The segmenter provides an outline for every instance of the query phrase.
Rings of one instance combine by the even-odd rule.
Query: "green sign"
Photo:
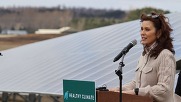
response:
[[[96,98],[95,93],[96,92],[95,87],[95,82],[90,81],[86,81],[70,80],[63,80],[63,88],[64,102],[96,102]]]

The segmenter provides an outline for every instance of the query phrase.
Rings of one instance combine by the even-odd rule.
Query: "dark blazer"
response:
[[[177,95],[181,96],[181,70],[178,77],[178,78],[176,87],[175,92]]]

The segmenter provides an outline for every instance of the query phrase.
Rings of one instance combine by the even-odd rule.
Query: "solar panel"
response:
[[[123,69],[123,84],[133,79],[136,64],[140,55],[142,51],[142,45],[139,43],[140,39],[139,31],[140,25],[139,19],[131,22],[122,23],[80,32],[73,34],[57,38],[47,40],[22,46],[8,50],[2,51],[3,56],[0,57],[0,91],[15,92],[39,93],[48,94],[55,94],[62,95],[63,85],[63,79],[80,80],[95,81],[97,87],[105,84],[109,87],[114,87],[119,86],[119,81],[118,77],[114,72],[118,67],[120,61],[113,63],[114,58],[128,43],[134,39],[138,39],[138,44],[129,51],[125,57],[124,62],[126,66]],[[174,30],[172,35],[174,38],[174,47],[176,51],[176,57],[177,61],[181,59],[181,33],[181,13],[173,13],[167,15],[170,19],[171,25]]]

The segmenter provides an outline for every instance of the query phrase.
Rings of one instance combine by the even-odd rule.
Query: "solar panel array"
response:
[[[138,19],[134,21],[118,24],[108,26],[85,31],[80,32],[73,34],[61,37],[47,40],[22,46],[8,50],[2,51],[3,56],[0,59],[0,91],[13,92],[19,92],[51,94],[63,94],[63,79],[95,81],[97,87],[105,84],[109,87],[114,87],[119,86],[119,79],[115,72],[118,68],[120,60],[116,62],[113,62],[114,57],[129,43],[134,39],[138,40],[138,44],[129,51],[125,57],[124,61],[125,65],[123,68],[123,84],[129,81],[133,78],[136,65],[139,57],[142,51],[142,46],[139,42],[140,40],[140,36],[139,32],[140,28],[140,23]],[[181,13],[173,13],[168,15],[171,25],[174,30],[172,35],[174,38],[174,47],[176,51],[176,57],[177,61],[181,59],[181,22]]]

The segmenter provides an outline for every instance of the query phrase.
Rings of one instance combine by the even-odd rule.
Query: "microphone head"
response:
[[[134,47],[137,43],[137,40],[135,39],[132,41],[131,42],[133,45]]]

